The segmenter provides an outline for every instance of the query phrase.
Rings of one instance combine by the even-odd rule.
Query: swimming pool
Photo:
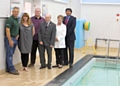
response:
[[[73,69],[69,69],[64,72],[50,82],[45,86],[120,86],[120,59],[119,61],[118,59],[116,63],[116,59],[115,57],[108,57],[110,58],[106,60],[105,56],[100,56],[88,55],[86,56],[75,64],[73,67]]]
[[[118,62],[116,66],[116,62],[115,59],[108,59],[112,61],[110,61],[106,63],[106,59],[96,58],[94,58],[90,61],[75,74],[66,82],[61,86],[120,86],[120,65]]]

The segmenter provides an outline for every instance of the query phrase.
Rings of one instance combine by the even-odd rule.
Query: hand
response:
[[[40,45],[44,45],[43,44],[42,40],[41,42],[39,42]]]
[[[50,45],[51,48],[53,48],[53,45]]]
[[[56,37],[55,39],[56,43],[58,40]]]
[[[17,41],[19,37],[19,35],[15,37],[16,39]]]
[[[14,42],[12,41],[13,40],[9,41],[10,46],[13,47],[14,46]]]

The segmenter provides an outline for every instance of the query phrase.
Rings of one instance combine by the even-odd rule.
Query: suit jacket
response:
[[[75,33],[74,31],[76,26],[76,18],[72,16],[71,15],[66,26],[67,27],[66,40],[67,41],[72,41],[76,40]],[[64,25],[65,24],[66,16],[65,16],[63,20]]]
[[[43,43],[43,45],[48,46],[53,45],[54,46],[56,34],[56,25],[52,22],[49,23],[49,26],[47,26],[46,22],[42,22],[44,23],[41,23],[39,32],[38,33],[38,39],[39,43],[41,40]]]

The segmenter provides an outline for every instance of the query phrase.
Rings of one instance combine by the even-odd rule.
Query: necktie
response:
[[[68,17],[66,17],[65,22],[66,26],[68,22]]]
[[[47,23],[47,28],[49,25],[49,23]]]

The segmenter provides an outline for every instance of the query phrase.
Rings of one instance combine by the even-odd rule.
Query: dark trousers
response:
[[[38,41],[34,40],[33,41],[32,47],[31,58],[31,64],[35,64],[36,58],[36,53],[38,46]]]
[[[46,66],[45,53],[45,48],[47,50],[48,60],[48,66],[51,66],[52,58],[52,48],[49,46],[40,45],[38,46],[39,48],[40,60],[41,66]]]
[[[63,65],[64,52],[64,48],[55,48],[56,61],[56,64],[60,64]]]
[[[74,41],[66,41],[66,47],[64,53],[65,53],[64,56],[65,54],[64,59],[64,64],[68,64],[68,51],[66,50],[69,50],[69,64],[73,64],[74,58]]]
[[[29,53],[21,53],[22,66],[25,67],[27,67],[29,59]]]

